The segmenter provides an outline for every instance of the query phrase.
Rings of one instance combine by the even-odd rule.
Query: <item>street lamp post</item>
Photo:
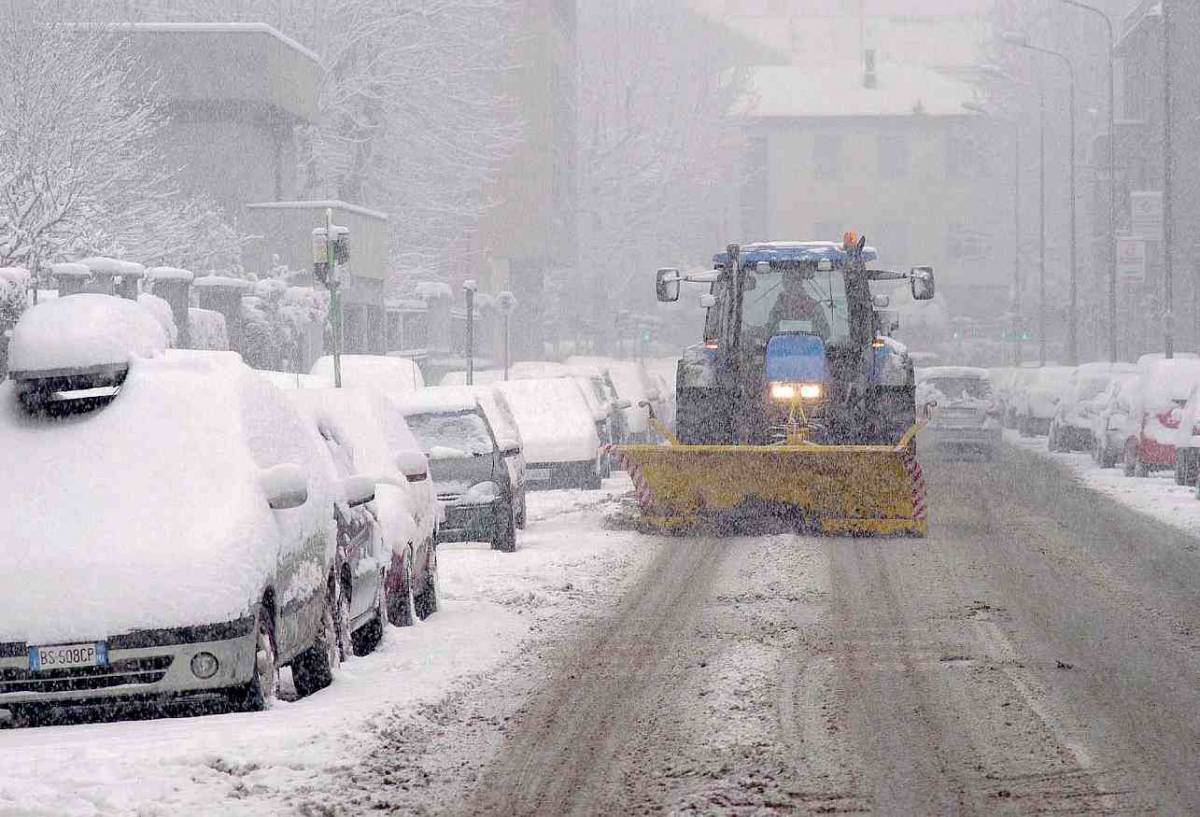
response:
[[[1173,308],[1173,161],[1173,83],[1171,59],[1172,3],[1162,0],[1161,7],[1163,34],[1163,103],[1164,107],[1163,142],[1163,254],[1164,276],[1164,356],[1171,359],[1174,355]]]
[[[1110,362],[1116,362],[1118,356],[1117,323],[1117,281],[1116,226],[1117,211],[1115,143],[1115,29],[1111,17],[1102,10],[1081,0],[1060,0],[1066,4],[1090,12],[1100,17],[1107,27],[1108,69],[1107,81],[1108,101],[1108,146],[1109,208],[1108,238],[1109,268],[1108,341]]]
[[[1021,147],[1021,135],[1019,119],[997,116],[982,105],[970,101],[961,103],[963,108],[972,112],[1006,121],[1012,126],[1014,147],[1013,168],[1013,186],[1014,250],[1012,326],[1014,345],[1014,364],[1019,367],[1022,359],[1021,336]]]
[[[474,297],[478,287],[476,281],[468,280],[463,283],[466,305],[466,341],[467,385],[473,385],[474,367]]]
[[[511,291],[502,291],[497,298],[502,315],[503,323],[503,336],[504,380],[508,380],[511,363],[510,350],[510,316],[516,304],[516,299]]]
[[[1070,138],[1069,153],[1070,199],[1069,203],[1070,221],[1070,248],[1069,303],[1067,345],[1067,364],[1076,365],[1078,361],[1077,333],[1077,218],[1076,171],[1076,89],[1074,63],[1065,53],[1033,45],[1025,34],[1019,33],[1005,33],[1002,38],[1006,42],[1017,47],[1057,58],[1067,67],[1069,78],[1069,110]],[[1043,331],[1042,347],[1045,342]],[[1043,127],[1043,150],[1044,146],[1044,131]],[[1042,107],[1044,113],[1044,96]]]

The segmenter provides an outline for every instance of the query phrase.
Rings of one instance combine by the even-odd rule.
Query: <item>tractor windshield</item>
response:
[[[744,296],[742,322],[742,331],[746,337],[764,341],[777,334],[795,332],[816,335],[826,341],[847,336],[849,331],[845,285],[842,270],[809,272],[793,270],[773,270],[768,273],[747,272],[747,290]]]

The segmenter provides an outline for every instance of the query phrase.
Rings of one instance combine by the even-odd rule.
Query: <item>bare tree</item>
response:
[[[104,253],[123,254],[154,263],[196,261],[196,247],[229,258],[237,255],[237,239],[208,202],[179,195],[156,140],[165,120],[154,94],[135,94],[129,89],[150,86],[141,67],[112,32],[78,27],[62,16],[62,9],[47,2],[22,10],[10,10],[0,28],[0,265],[19,264],[35,270],[54,258],[76,254]]]
[[[606,292],[625,292],[624,301],[608,303],[607,308],[634,305],[646,299],[629,285],[637,271],[658,263],[695,261],[729,238],[725,223],[741,141],[732,112],[746,90],[746,79],[711,24],[678,5],[646,0],[583,0],[580,9],[580,92],[579,231],[580,265],[596,285],[596,298],[605,312]]]

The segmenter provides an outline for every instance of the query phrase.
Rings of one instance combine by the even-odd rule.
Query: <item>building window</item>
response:
[[[830,134],[817,134],[814,139],[813,164],[815,178],[819,180],[839,180],[842,176],[842,164],[843,140],[840,135]]]
[[[908,178],[910,171],[910,145],[908,135],[903,133],[886,133],[878,135],[877,163],[878,178],[892,180]]]

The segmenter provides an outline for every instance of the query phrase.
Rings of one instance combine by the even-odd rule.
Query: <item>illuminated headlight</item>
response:
[[[485,505],[493,502],[500,498],[502,489],[494,482],[489,481],[475,484],[463,494],[454,504],[461,505]]]
[[[215,656],[207,652],[202,652],[193,656],[190,663],[192,673],[198,678],[204,680],[211,678],[217,673],[219,666],[219,661]]]
[[[823,394],[822,384],[810,383],[801,384],[776,382],[770,385],[770,395],[773,400],[781,402],[789,402],[797,400],[814,401],[820,400]]]

